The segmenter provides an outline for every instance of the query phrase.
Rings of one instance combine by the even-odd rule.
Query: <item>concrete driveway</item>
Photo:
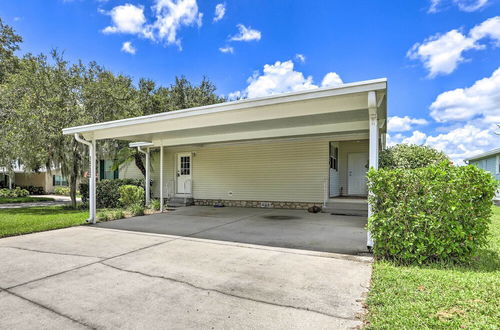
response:
[[[187,236],[201,238],[261,245],[357,255],[367,253],[365,227],[367,221],[366,217],[332,215],[325,213],[312,214],[302,210],[277,209],[235,208],[218,208],[202,206],[192,206],[165,213],[101,223],[97,224],[98,227],[162,234]]]
[[[371,258],[300,249],[278,247],[284,240],[277,237],[275,246],[202,238],[196,236],[220,235],[223,228],[244,237],[246,232],[233,228],[235,224],[260,216],[282,214],[274,211],[255,210],[236,219],[230,210],[216,217],[206,216],[199,219],[215,218],[219,219],[200,223],[198,228],[177,226],[178,234],[170,235],[118,230],[93,226],[83,226],[2,239],[0,243],[0,328],[89,328],[104,329],[111,328],[140,329],[171,328],[178,329],[195,328],[212,329],[239,328],[254,329],[267,328],[326,329],[349,328],[361,325],[358,315],[363,312],[361,302],[366,294],[371,273]],[[148,217],[113,222],[113,224],[132,223],[136,220],[146,221]],[[195,212],[195,208],[190,208],[182,212]],[[167,219],[164,214],[157,218]],[[175,221],[182,222],[178,215]]]

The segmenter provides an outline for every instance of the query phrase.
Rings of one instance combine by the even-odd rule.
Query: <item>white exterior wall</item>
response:
[[[176,152],[194,152],[192,169],[193,191],[193,198],[198,199],[214,199],[305,202],[322,202],[324,197],[324,182],[328,179],[329,167],[329,139],[325,138],[312,139],[271,141],[257,141],[250,143],[209,145],[202,147],[187,147],[165,148],[164,161],[164,175],[165,185],[171,185],[174,179]],[[152,158],[152,166],[153,192],[154,196],[159,196],[159,157],[157,151]]]
[[[347,195],[348,191],[348,177],[347,179],[348,171],[348,153],[361,152],[366,152],[368,155],[369,149],[369,144],[368,140],[358,140],[356,141],[342,141],[338,144],[340,145],[339,150],[339,162],[340,184],[341,189],[343,195]]]
[[[120,179],[126,179],[124,178],[131,179],[140,179],[144,178],[143,174],[142,173],[137,166],[136,166],[134,161],[130,161],[130,162],[125,163],[120,166],[118,174]],[[144,163],[145,165],[145,160]]]

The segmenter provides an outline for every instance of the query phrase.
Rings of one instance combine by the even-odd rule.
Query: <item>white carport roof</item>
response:
[[[381,132],[385,132],[387,113],[386,99],[387,89],[387,78],[346,84],[335,87],[315,89],[223,103],[120,120],[62,129],[64,134],[82,134],[86,140],[117,139],[135,142],[145,142],[167,146],[288,137],[357,133],[368,134],[369,127],[368,104],[368,93],[374,91],[377,97],[377,109]]]

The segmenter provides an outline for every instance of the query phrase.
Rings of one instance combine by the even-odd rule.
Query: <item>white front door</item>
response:
[[[191,194],[192,183],[191,179],[192,175],[192,157],[191,153],[178,153],[177,156],[177,167],[176,165],[177,173],[176,172],[177,180],[176,185],[177,187],[177,194]]]
[[[368,168],[368,161],[369,157],[368,153],[348,153],[348,195],[367,195],[367,186],[366,175]]]

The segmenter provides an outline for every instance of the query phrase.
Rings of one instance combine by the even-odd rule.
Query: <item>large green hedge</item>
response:
[[[376,257],[396,260],[406,263],[423,263],[439,260],[465,262],[486,242],[491,214],[492,200],[497,184],[492,175],[474,166],[456,167],[445,161],[440,164],[416,169],[371,169],[368,173],[369,188],[372,193],[369,202],[374,213],[369,219],[368,228],[375,242],[374,253]]]
[[[411,144],[399,144],[380,151],[379,159],[379,167],[387,169],[403,168],[410,169],[418,168],[438,164],[444,161],[451,162],[446,154],[431,147]]]
[[[144,187],[144,179],[105,179],[97,182],[96,189],[96,208],[115,208],[121,206],[120,199],[120,195],[119,188],[124,185],[132,185],[142,187]],[[88,190],[88,183],[81,183],[80,186],[80,192],[82,195],[82,201],[86,203],[89,195]]]

